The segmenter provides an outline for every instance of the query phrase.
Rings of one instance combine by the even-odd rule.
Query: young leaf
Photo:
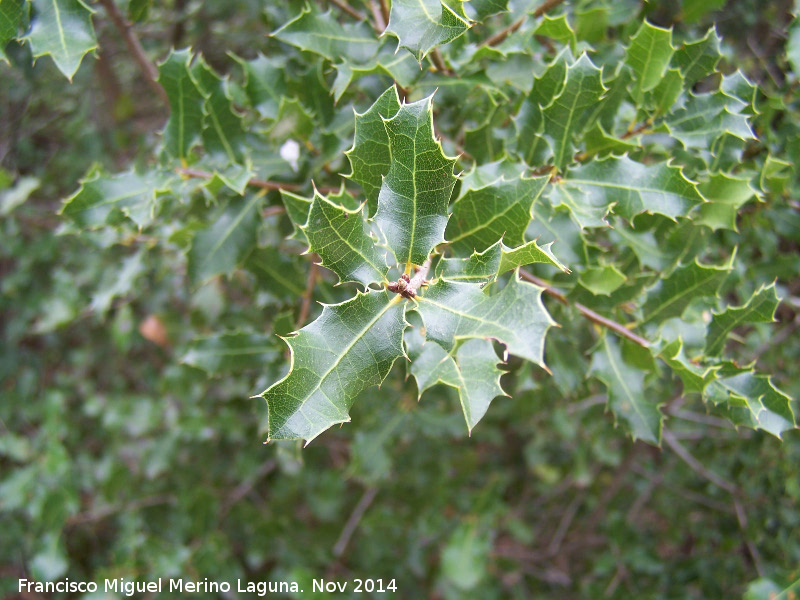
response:
[[[626,53],[625,62],[631,67],[635,74],[631,93],[637,105],[641,105],[644,99],[645,92],[654,89],[660,82],[671,60],[674,50],[671,42],[672,34],[671,30],[660,28],[645,21],[631,40]]]
[[[466,191],[453,203],[453,212],[445,232],[446,238],[456,252],[465,253],[484,250],[502,238],[514,247],[523,243],[523,235],[531,219],[531,212],[533,204],[541,195],[549,180],[549,176],[526,178],[521,176],[509,181],[503,178],[491,184]]]
[[[2,0],[0,3],[0,59],[9,64],[11,63],[5,53],[5,48],[10,41],[17,37],[18,31],[23,13],[24,0]]]
[[[672,58],[671,65],[678,68],[683,76],[687,88],[691,87],[699,80],[713,73],[721,57],[720,50],[720,44],[721,40],[717,34],[716,30],[712,27],[703,39],[692,43],[684,43],[675,52]]]
[[[384,281],[389,268],[386,263],[385,256],[378,249],[370,233],[370,227],[364,217],[362,208],[350,210],[334,203],[316,191],[309,211],[307,223],[300,228],[305,235],[309,245],[309,251],[318,253],[322,260],[321,264],[337,274],[341,283],[352,281],[361,283],[365,288],[371,284]]]
[[[97,48],[97,42],[91,18],[93,10],[80,0],[31,0],[35,12],[30,31],[23,39],[29,42],[34,58],[49,54],[60,71],[71,81],[85,54]]]
[[[456,340],[466,338],[492,338],[505,345],[508,353],[518,356],[545,367],[543,358],[544,340],[547,329],[555,324],[543,305],[541,299],[542,288],[521,281],[515,275],[500,292],[492,296],[486,295],[479,284],[472,283],[452,282],[441,278],[427,289],[419,301],[417,309],[425,324],[427,338],[441,345],[445,350],[450,351],[456,346]]]
[[[405,337],[408,354],[411,361],[410,373],[415,377],[420,397],[428,389],[440,382],[457,390],[470,435],[472,430],[485,414],[492,400],[496,397],[504,394],[500,384],[500,378],[503,373],[498,367],[498,360],[491,341],[483,339],[469,339],[450,354],[436,343],[426,343],[416,328],[409,328]]]
[[[653,444],[660,444],[663,417],[659,409],[660,402],[645,389],[644,381],[645,371],[638,366],[630,364],[625,359],[616,339],[609,335],[605,335],[601,346],[593,351],[591,373],[607,386],[608,403],[616,418],[623,421],[634,439],[640,439]],[[625,348],[631,352],[647,353],[647,349],[631,345]]]
[[[468,258],[442,258],[436,266],[436,276],[445,278],[450,281],[457,281],[479,283],[490,283],[502,274],[518,267],[533,263],[543,263],[552,265],[566,273],[571,271],[554,256],[550,248],[553,242],[540,247],[535,240],[516,248],[509,248],[499,241],[481,253],[475,252]]]
[[[463,34],[470,26],[468,19],[464,13],[461,0],[451,0],[446,3],[440,0],[394,0],[391,4],[390,18],[386,31],[395,35],[398,39],[398,48],[407,48],[419,62],[435,47],[451,41]]]
[[[395,87],[391,85],[375,102],[368,110],[361,114],[355,113],[355,130],[353,146],[345,153],[351,165],[351,174],[347,176],[362,187],[368,200],[370,217],[377,211],[378,199],[384,175],[388,173],[392,157],[390,147],[389,135],[383,121],[394,117],[400,109],[401,104]]]
[[[705,353],[709,356],[718,356],[724,348],[726,340],[735,327],[746,323],[773,322],[775,311],[779,302],[775,289],[775,284],[773,283],[768,286],[763,286],[753,294],[743,306],[737,307],[729,307],[720,313],[714,313],[706,337]]]
[[[186,158],[192,146],[199,140],[203,130],[203,106],[205,98],[192,80],[189,69],[192,56],[189,49],[178,51],[172,51],[159,66],[159,82],[167,92],[170,106],[170,116],[163,132],[165,153],[175,158]]]
[[[433,138],[432,96],[410,104],[404,104],[393,117],[384,121],[389,139],[391,162],[389,170],[383,181],[378,200],[378,209],[374,218],[399,264],[405,264],[408,270],[413,264],[421,265],[436,245],[444,241],[444,233],[448,218],[447,208],[453,188],[457,180],[453,173],[456,159],[447,158],[442,151],[441,144]]]
[[[341,304],[325,306],[320,317],[294,335],[285,339],[292,352],[291,368],[287,376],[260,394],[266,402],[269,414],[269,439],[303,439],[309,442],[332,425],[350,421],[349,410],[358,394],[367,388],[382,383],[396,358],[404,355],[402,343],[404,330],[407,324],[404,316],[406,302],[398,302],[399,296],[391,296],[385,290],[359,294],[354,298]]]

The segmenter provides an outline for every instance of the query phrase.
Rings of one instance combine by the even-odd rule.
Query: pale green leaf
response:
[[[334,424],[350,421],[349,410],[358,394],[368,387],[381,384],[397,357],[403,356],[403,332],[407,324],[404,317],[406,303],[398,301],[401,297],[390,295],[385,291],[373,291],[337,305],[326,305],[318,319],[286,340],[292,351],[291,369],[288,375],[260,394],[266,401],[269,414],[269,439],[302,439],[310,441]]]
[[[534,31],[535,35],[547,37],[555,40],[562,45],[568,45],[574,53],[577,42],[575,33],[569,23],[565,14],[555,17],[545,14],[541,22]]]
[[[418,298],[418,311],[426,326],[426,338],[439,344],[449,352],[455,347],[457,339],[476,338],[495,339],[506,347],[507,352],[528,360],[544,367],[544,340],[547,329],[555,324],[543,306],[541,299],[542,289],[526,282],[521,282],[515,275],[499,293],[490,296],[485,293],[479,284],[448,281],[442,278],[425,290],[424,295]]]
[[[180,357],[180,362],[200,369],[212,376],[221,372],[240,372],[244,370],[261,368],[276,358],[279,354],[275,342],[275,338],[271,335],[240,332],[229,332],[193,340],[184,354]]]
[[[737,307],[729,307],[719,313],[714,313],[706,335],[705,353],[709,356],[718,356],[723,350],[729,334],[737,327],[743,324],[762,323],[769,323],[774,321],[775,311],[780,300],[777,296],[774,282],[768,286],[763,286],[753,294],[744,305]]]
[[[371,216],[377,211],[378,199],[384,175],[388,173],[391,162],[391,153],[388,134],[383,120],[393,118],[401,108],[396,88],[392,86],[383,93],[368,110],[361,114],[356,113],[355,122],[355,130],[353,146],[346,153],[351,165],[351,174],[347,176],[362,187],[368,200]]]
[[[653,106],[657,114],[661,115],[668,112],[679,98],[684,89],[684,81],[683,77],[678,69],[669,68],[659,83],[652,91],[647,94],[647,100],[648,104]]]
[[[399,263],[407,266],[423,264],[433,248],[444,240],[444,233],[448,218],[447,208],[453,188],[457,180],[452,173],[456,160],[445,156],[439,143],[433,135],[432,96],[410,104],[404,104],[393,117],[384,121],[389,138],[391,164],[382,184],[378,200],[378,208],[374,219]]]
[[[465,10],[469,11],[471,17],[477,22],[481,22],[488,17],[494,14],[508,11],[508,0],[470,0],[463,5]]]
[[[318,253],[322,260],[321,264],[337,274],[341,283],[352,281],[361,283],[364,287],[385,281],[388,270],[384,253],[380,252],[370,231],[370,227],[363,214],[363,207],[348,209],[331,201],[317,192],[312,201],[307,222],[301,228],[308,241],[309,251]]]
[[[191,78],[189,67],[192,58],[191,51],[187,49],[179,51],[172,51],[159,66],[159,76],[158,80],[168,95],[170,107],[170,115],[163,132],[165,152],[175,158],[186,158],[192,146],[199,141],[202,133],[204,116],[203,111],[204,97]]]
[[[7,216],[19,206],[26,202],[32,193],[40,187],[41,181],[35,177],[29,176],[23,176],[9,189],[4,189],[0,188],[0,216]]]
[[[616,290],[627,281],[626,276],[622,273],[613,265],[609,265],[588,267],[580,274],[579,283],[585,288],[595,295],[609,295]]]
[[[671,135],[688,148],[708,148],[715,139],[725,132],[743,140],[753,139],[754,135],[749,125],[747,116],[741,112],[746,107],[745,102],[721,92],[697,95],[690,95],[684,106],[672,112],[665,121]]]
[[[635,75],[631,91],[634,100],[638,106],[642,104],[645,92],[653,89],[660,83],[671,60],[674,50],[671,42],[672,38],[671,30],[655,26],[645,21],[631,40],[626,52],[625,63],[631,67]]]
[[[23,39],[29,42],[34,58],[49,54],[61,72],[71,81],[85,54],[97,48],[97,43],[91,17],[93,10],[80,0],[30,0],[34,10],[34,14],[29,31]]]
[[[702,204],[698,207],[699,214],[694,219],[695,223],[706,225],[713,229],[729,229],[737,232],[736,219],[739,209],[757,194],[756,190],[751,185],[750,177],[719,173],[715,173],[705,182],[701,183],[698,187],[700,191],[709,202]]]
[[[502,178],[488,185],[467,190],[454,202],[451,216],[444,235],[455,252],[465,254],[474,251],[482,251],[494,244],[501,238],[511,246],[517,246],[523,243],[523,235],[532,217],[531,211],[534,203],[541,195],[549,180],[549,176],[526,178],[521,176],[509,181]]]
[[[255,247],[258,229],[260,224],[260,206],[263,201],[262,197],[255,194],[249,197],[239,197],[232,199],[210,227],[197,233],[192,241],[192,245],[188,255],[188,273],[191,282],[196,285],[216,275],[229,273],[240,264]]]
[[[712,27],[703,39],[692,43],[684,43],[675,51],[671,63],[673,67],[677,67],[683,76],[686,86],[691,87],[698,81],[715,72],[717,64],[721,58],[720,49],[721,40]]]
[[[685,354],[682,340],[678,339],[668,343],[654,344],[651,348],[655,355],[662,359],[680,378],[683,383],[683,393],[703,393],[708,384],[716,379],[717,366],[704,366],[690,360]]]
[[[302,227],[307,221],[312,202],[313,200],[285,190],[281,190],[281,197],[288,216],[293,225],[294,231],[292,237],[305,241],[305,235],[302,231]]]
[[[114,299],[128,295],[133,291],[138,279],[146,272],[146,266],[144,258],[144,251],[141,250],[124,259],[118,267],[114,268],[111,277],[105,278],[101,284],[91,296],[90,309],[104,316],[110,308]]]
[[[787,57],[796,76],[800,75],[800,19],[795,18],[792,26],[789,32],[789,37],[786,48]]]
[[[592,356],[591,373],[607,386],[608,404],[617,419],[622,421],[634,439],[639,439],[656,445],[660,444],[663,416],[659,409],[660,403],[651,392],[646,391],[644,380],[645,372],[638,364],[631,364],[630,353],[647,353],[646,349],[637,346],[627,345],[624,352],[615,338],[606,334],[600,347],[595,349]]]
[[[5,48],[9,42],[17,37],[23,13],[24,0],[0,0],[0,59],[10,64],[9,60],[5,53]]]
[[[419,62],[435,47],[449,42],[462,35],[470,26],[468,19],[464,13],[461,0],[452,0],[447,3],[437,0],[394,0],[391,4],[390,18],[386,31],[395,35],[398,39],[398,48],[407,48]]]
[[[619,155],[633,150],[638,147],[636,143],[607,134],[600,122],[597,122],[594,127],[585,133],[583,137],[584,153],[589,157],[604,157],[610,154],[615,154]]]

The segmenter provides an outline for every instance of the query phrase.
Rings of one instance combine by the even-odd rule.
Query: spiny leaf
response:
[[[298,16],[273,33],[273,37],[304,50],[310,51],[337,62],[343,58],[347,58],[361,64],[373,56],[378,51],[378,43],[368,25],[364,23],[339,23],[330,12],[320,13],[312,6],[306,5]]]
[[[239,332],[229,332],[193,340],[179,362],[204,370],[208,375],[213,375],[222,371],[229,372],[238,372],[248,369],[256,369],[274,360],[278,355],[273,335]]]
[[[364,217],[362,208],[350,210],[333,202],[316,192],[311,204],[307,223],[300,227],[309,243],[309,251],[318,253],[322,260],[321,264],[337,274],[341,283],[352,281],[361,283],[365,288],[371,284],[385,281],[388,270],[384,254],[380,253],[370,232],[370,227]]]
[[[555,324],[541,302],[541,288],[521,281],[515,275],[500,292],[492,296],[486,295],[479,284],[456,282],[440,279],[428,288],[419,300],[417,309],[425,324],[427,338],[436,342],[449,351],[455,347],[457,338],[492,338],[506,346],[507,352],[526,359],[544,367],[543,352],[545,335],[548,328]]]
[[[709,356],[717,356],[722,352],[729,334],[738,326],[746,323],[773,322],[775,311],[779,302],[775,289],[775,284],[773,283],[768,286],[759,288],[748,300],[745,304],[739,307],[729,307],[720,313],[714,313],[706,337],[705,353]]]
[[[192,146],[199,140],[203,130],[203,109],[204,97],[191,78],[189,67],[192,56],[189,49],[174,51],[159,65],[159,82],[164,88],[168,95],[170,107],[170,116],[163,132],[165,152],[175,158],[186,158]]]
[[[660,214],[673,218],[684,216],[696,205],[704,201],[695,184],[686,178],[679,167],[663,163],[647,166],[623,156],[619,158],[612,157],[604,160],[596,160],[570,170],[567,176],[557,184],[551,187],[550,197],[554,204],[563,204],[569,208],[575,221],[582,227],[594,227],[606,225],[604,218],[610,210],[629,220],[644,212]]]
[[[288,216],[293,225],[294,231],[291,237],[302,240],[306,240],[302,227],[308,220],[308,216],[313,200],[284,190],[281,190],[281,197]]]
[[[680,317],[685,309],[694,299],[703,297],[714,296],[731,269],[734,255],[726,266],[704,266],[695,261],[687,265],[678,267],[667,277],[659,280],[656,284],[647,291],[647,297],[643,306],[644,318],[643,323],[653,322],[658,323],[673,317]]]
[[[741,112],[746,106],[745,102],[721,92],[697,95],[690,95],[684,106],[674,111],[665,120],[671,135],[681,142],[686,148],[708,148],[715,139],[725,132],[744,140],[753,139],[754,135],[748,123],[748,117]]]
[[[555,17],[545,14],[543,19],[534,32],[535,35],[547,37],[555,40],[561,45],[568,45],[574,53],[577,42],[576,36],[574,31],[570,25],[565,14]]]
[[[678,68],[683,76],[686,86],[691,87],[699,80],[714,72],[717,64],[721,58],[720,49],[721,40],[713,27],[707,33],[703,39],[696,42],[682,44],[675,52],[672,58],[671,65]]]
[[[714,173],[709,179],[698,186],[699,190],[709,202],[702,204],[698,207],[699,215],[693,219],[696,223],[706,225],[713,229],[729,229],[737,232],[736,219],[740,207],[746,203],[756,195],[756,190],[752,187],[749,177],[720,173]]]
[[[368,110],[361,114],[356,112],[355,121],[355,130],[353,146],[345,153],[351,164],[351,174],[347,176],[362,187],[368,200],[370,217],[377,210],[379,194],[384,176],[388,173],[391,161],[389,135],[383,121],[394,117],[400,109],[400,101],[395,87],[391,85],[375,102]]]
[[[600,266],[588,267],[580,274],[579,283],[593,294],[598,295],[609,295],[616,290],[627,281],[626,276],[617,269],[614,264]]]
[[[419,62],[435,47],[451,41],[463,34],[470,26],[468,19],[464,13],[461,0],[451,0],[446,3],[439,0],[394,0],[391,4],[390,18],[386,31],[395,35],[398,39],[398,48],[407,48]]]
[[[271,246],[258,248],[249,255],[244,264],[245,268],[256,276],[262,287],[266,289],[272,294],[280,298],[288,300],[304,296],[305,284],[300,258],[295,256],[288,256]]]
[[[23,39],[29,42],[34,58],[49,54],[61,72],[71,81],[85,54],[97,48],[97,42],[91,19],[93,10],[80,0],[30,0],[35,12],[30,31]]]
[[[521,176],[509,181],[504,178],[482,187],[468,189],[453,203],[453,212],[445,232],[445,236],[453,249],[459,253],[467,253],[475,250],[482,251],[494,244],[501,238],[514,247],[523,243],[523,235],[531,219],[531,211],[534,203],[541,195],[549,180],[549,176],[526,178]]]
[[[334,424],[350,421],[349,409],[360,392],[383,381],[395,360],[404,354],[402,343],[406,323],[404,317],[405,303],[396,301],[400,296],[391,296],[384,290],[361,294],[342,304],[326,305],[318,319],[286,340],[292,351],[292,366],[288,375],[260,394],[265,399],[269,413],[269,439],[302,439],[310,441]]]
[[[470,15],[474,15],[474,20],[481,22],[488,17],[494,14],[508,11],[508,0],[471,0],[464,5],[466,9],[472,9]]]
[[[408,354],[412,362],[410,372],[415,377],[420,397],[428,389],[440,382],[457,390],[470,435],[472,430],[485,414],[492,400],[496,397],[504,394],[500,384],[500,378],[503,373],[497,366],[499,361],[489,340],[479,339],[467,340],[450,354],[439,345],[434,343],[426,343],[416,328],[409,328],[405,337]]]
[[[647,353],[646,349],[632,345],[625,346],[626,356],[615,339],[609,335],[605,335],[601,346],[593,351],[591,373],[607,386],[608,404],[617,419],[622,420],[634,439],[640,439],[656,445],[660,444],[663,417],[659,409],[660,402],[656,399],[645,388],[644,380],[645,372],[640,366],[631,363],[626,358],[627,353]]]
[[[683,383],[683,393],[704,393],[705,389],[716,377],[716,373],[719,367],[714,365],[709,366],[697,364],[686,357],[681,338],[668,343],[659,342],[650,347],[654,354],[660,358],[679,376]]]
[[[216,275],[229,273],[246,258],[255,246],[258,228],[260,224],[259,211],[263,198],[255,194],[249,197],[239,197],[232,199],[220,215],[210,227],[197,233],[194,238],[188,256],[188,273],[191,282],[196,285]]]
[[[456,159],[447,158],[443,153],[440,144],[433,138],[432,96],[416,102],[403,105],[393,117],[384,121],[389,138],[391,165],[383,181],[378,200],[378,208],[374,219],[385,237],[399,264],[405,264],[408,270],[413,264],[421,265],[427,258],[433,248],[444,240],[444,233],[448,218],[447,208],[453,188],[457,180],[453,173]]]
[[[9,64],[11,63],[5,53],[5,48],[10,41],[17,37],[23,12],[24,0],[2,0],[0,3],[0,59]]]
[[[442,258],[436,266],[436,276],[445,278],[451,281],[458,281],[480,283],[492,282],[499,276],[520,266],[535,263],[543,263],[552,265],[566,273],[571,271],[554,256],[551,250],[552,242],[540,247],[535,240],[516,248],[509,248],[500,240],[482,252],[475,252],[468,258]]]
[[[397,84],[404,88],[411,86],[423,73],[420,69],[419,65],[410,54],[404,53],[396,54],[388,42],[383,44],[377,54],[368,61],[361,63],[357,63],[345,58],[340,62],[334,65],[337,73],[332,90],[337,103],[352,82],[366,75],[381,74],[395,80]]]
[[[645,92],[653,89],[658,85],[668,66],[672,57],[674,49],[671,43],[672,34],[671,30],[661,28],[644,21],[637,33],[631,39],[626,52],[625,62],[631,67],[635,74],[634,80],[631,91],[634,100],[638,105],[642,104]]]
[[[259,53],[255,59],[248,61],[234,55],[233,57],[241,66],[245,75],[244,89],[251,103],[262,118],[273,119],[277,117],[281,99],[287,95],[285,76],[285,63],[272,57],[268,58]]]

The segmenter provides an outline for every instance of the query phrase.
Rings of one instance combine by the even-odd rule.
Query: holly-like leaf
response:
[[[72,196],[66,200],[59,213],[65,215],[81,227],[96,228],[106,224],[113,211],[120,211],[134,222],[140,229],[151,223],[154,214],[157,191],[164,187],[154,172],[145,175],[141,175],[131,171],[111,176],[102,175],[99,171],[93,171],[82,182],[81,188]]]
[[[719,367],[714,365],[708,366],[693,362],[685,354],[682,340],[678,339],[668,343],[659,342],[651,347],[654,354],[663,360],[683,382],[683,394],[693,392],[703,394],[706,388],[716,377]]]
[[[543,263],[552,265],[566,273],[571,271],[559,261],[551,251],[552,242],[540,247],[535,240],[516,248],[508,248],[501,240],[482,252],[475,252],[468,258],[442,258],[436,266],[436,276],[453,281],[480,283],[492,282],[501,275],[520,266],[535,263]]]
[[[655,444],[660,444],[663,417],[659,409],[660,403],[645,387],[645,372],[638,364],[631,364],[629,353],[647,353],[646,349],[632,345],[625,346],[623,351],[616,339],[609,335],[605,335],[601,345],[593,351],[591,373],[607,386],[608,404],[617,419],[623,421],[634,439],[639,439]]]
[[[602,81],[602,71],[595,66],[585,53],[575,63],[567,67],[565,82],[560,92],[542,111],[544,123],[544,137],[548,142],[553,153],[555,166],[561,171],[573,160],[575,152],[574,140],[576,133],[584,128],[585,124],[580,117],[584,110],[596,104],[606,89]]]
[[[29,42],[34,58],[49,54],[60,71],[71,81],[81,62],[84,55],[98,47],[91,18],[93,10],[80,0],[30,0],[34,10],[34,16],[31,23],[31,29],[23,39]]]
[[[244,89],[251,103],[262,118],[273,119],[277,117],[281,99],[287,95],[285,76],[285,63],[272,57],[268,58],[260,54],[255,59],[248,61],[234,55],[233,57],[241,66],[245,75]]]
[[[302,230],[302,226],[308,221],[308,216],[313,200],[285,190],[281,190],[281,197],[288,216],[293,226],[294,231],[292,237],[296,239],[305,240],[305,235]]]
[[[749,177],[720,173],[715,173],[705,182],[698,186],[700,191],[709,202],[701,204],[698,208],[699,215],[694,218],[695,223],[706,225],[713,229],[729,229],[737,232],[736,219],[740,207],[756,195],[756,191],[752,186]]]
[[[436,343],[426,343],[416,328],[409,328],[405,337],[408,355],[412,362],[410,372],[415,377],[420,397],[428,389],[439,383],[455,388],[458,392],[459,398],[470,435],[472,430],[485,414],[492,400],[496,397],[504,394],[500,384],[500,378],[503,373],[498,367],[498,360],[491,341],[483,339],[471,339],[466,341],[450,354]]]
[[[734,255],[728,264],[721,266],[704,266],[695,261],[687,265],[678,267],[667,277],[659,280],[656,284],[647,291],[647,297],[643,307],[645,317],[642,323],[659,323],[669,318],[680,317],[685,309],[694,299],[703,297],[714,296],[731,269]]]
[[[301,228],[308,241],[309,251],[318,253],[322,260],[321,264],[337,274],[341,283],[352,281],[361,283],[365,288],[371,284],[384,281],[389,268],[386,263],[385,255],[379,251],[370,232],[370,227],[363,215],[362,207],[351,210],[332,202],[327,198],[316,192],[312,202],[307,221]]]
[[[403,332],[407,324],[404,317],[406,302],[399,302],[400,296],[391,296],[384,290],[361,294],[342,304],[326,305],[318,319],[286,339],[292,353],[291,369],[287,376],[260,394],[266,401],[269,414],[269,439],[303,439],[309,442],[332,425],[350,421],[349,410],[358,394],[368,387],[381,384],[397,357],[403,356]]]
[[[11,63],[5,53],[5,48],[10,41],[17,37],[23,12],[24,0],[0,0],[0,59],[9,64]]]
[[[508,0],[471,0],[464,5],[465,9],[469,10],[475,21],[481,22],[488,17],[494,14],[508,11]]]
[[[196,285],[216,275],[229,273],[246,258],[255,246],[260,219],[260,206],[263,201],[262,197],[255,194],[249,197],[237,197],[232,200],[210,227],[197,233],[194,238],[188,256],[188,272],[191,282]]]
[[[775,311],[780,300],[777,296],[774,283],[768,286],[759,288],[748,300],[745,304],[739,307],[729,307],[720,313],[714,313],[706,335],[705,353],[709,356],[717,356],[722,352],[729,334],[737,327],[743,324],[765,322],[773,322]]]
[[[361,114],[356,113],[355,122],[355,130],[353,146],[345,153],[351,163],[351,174],[347,176],[362,187],[368,200],[370,216],[377,210],[379,195],[384,176],[388,173],[392,157],[390,147],[389,135],[383,121],[395,117],[401,106],[396,89],[393,85],[383,93],[368,110]]]
[[[386,31],[395,35],[398,39],[398,48],[406,48],[419,62],[435,47],[451,41],[462,35],[470,26],[469,21],[464,13],[461,0],[450,0],[446,3],[440,0],[394,0],[391,4],[390,18]]]
[[[609,295],[623,285],[627,280],[626,276],[615,267],[612,263],[611,265],[596,266],[587,268],[580,274],[579,281],[580,285],[595,295]]]
[[[631,67],[635,75],[631,91],[633,98],[637,105],[641,105],[646,92],[655,88],[660,82],[671,60],[674,50],[671,42],[672,34],[671,30],[655,26],[645,21],[631,40],[626,52],[625,63]]]
[[[425,324],[427,338],[441,345],[445,350],[450,351],[455,348],[457,339],[474,338],[496,339],[506,347],[507,352],[545,367],[543,356],[544,340],[547,329],[555,324],[543,305],[541,299],[542,288],[522,281],[515,275],[500,292],[491,296],[484,293],[479,284],[448,281],[441,278],[425,291],[419,302],[417,309]]]
[[[679,167],[664,163],[648,166],[623,156],[619,158],[611,157],[604,160],[596,160],[571,170],[565,178],[551,188],[550,199],[555,205],[562,204],[569,208],[575,221],[582,227],[594,227],[606,225],[605,217],[610,210],[629,220],[643,212],[661,214],[674,219],[679,216],[684,216],[696,205],[704,201],[695,184],[686,178]]]
[[[331,12],[320,13],[311,5],[306,5],[298,16],[273,33],[273,37],[304,50],[316,53],[336,63],[343,58],[347,58],[361,64],[374,56],[378,49],[378,43],[369,26],[364,23],[339,23]]]
[[[332,90],[335,99],[337,103],[352,82],[366,75],[382,74],[394,80],[399,86],[406,88],[410,86],[423,74],[419,65],[409,53],[395,53],[388,42],[382,45],[376,55],[364,63],[357,63],[346,58],[334,65],[337,73]]]
[[[727,133],[743,140],[753,139],[754,135],[749,125],[747,116],[741,112],[746,107],[746,103],[723,92],[696,95],[690,95],[686,103],[667,117],[665,121],[671,135],[688,148],[708,148],[714,140],[723,134]]]
[[[452,215],[445,231],[445,235],[452,248],[458,253],[468,253],[474,251],[482,251],[494,244],[501,238],[513,247],[523,243],[523,235],[531,219],[533,203],[540,197],[549,180],[549,176],[526,178],[521,176],[510,181],[502,178],[488,185],[469,189],[454,202]]]
[[[299,257],[293,256],[287,256],[274,247],[270,246],[262,248],[258,248],[249,255],[244,265],[247,270],[254,274],[262,286],[274,295],[287,300],[302,297],[305,291],[305,279]]]
[[[263,334],[239,332],[230,332],[193,340],[179,362],[201,369],[211,376],[220,372],[238,372],[249,369],[257,369],[277,358],[278,353],[273,336]]]
[[[703,39],[696,42],[682,44],[675,52],[672,58],[671,65],[678,68],[683,76],[686,86],[691,87],[699,80],[704,78],[714,72],[717,64],[721,58],[720,49],[720,39],[713,27],[707,33]]]
[[[402,105],[394,116],[384,121],[389,138],[391,162],[389,170],[383,181],[378,198],[378,209],[374,218],[396,258],[398,264],[405,264],[408,270],[413,264],[422,265],[436,245],[444,241],[444,233],[448,218],[447,208],[453,188],[457,180],[452,171],[457,159],[445,157],[439,142],[433,137],[432,96],[416,102]]]
[[[189,68],[192,56],[189,49],[178,51],[172,51],[166,59],[159,66],[159,76],[158,80],[168,95],[170,107],[170,116],[163,132],[165,153],[175,158],[186,158],[192,146],[199,141],[203,130],[203,106],[205,98],[192,79]]]

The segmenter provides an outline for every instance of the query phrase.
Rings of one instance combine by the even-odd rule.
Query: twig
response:
[[[378,493],[378,487],[370,487],[364,493],[351,514],[333,548],[333,553],[338,559],[344,552],[362,517]]]
[[[735,497],[739,491],[735,486],[707,468],[694,458],[684,446],[680,444],[671,431],[665,429],[662,434],[663,439],[672,450],[693,470],[707,480],[728,492]]]
[[[388,23],[390,20],[390,11],[389,6],[386,0],[378,0],[379,2],[381,14],[385,23],[389,24]]]
[[[149,60],[138,38],[134,32],[130,23],[126,20],[113,0],[99,0],[115,27],[123,38],[128,48],[139,67],[147,82],[165,104],[169,105],[169,99],[165,90],[158,81],[158,71],[154,64]]]
[[[434,66],[436,70],[446,75],[451,76],[455,74],[445,63],[440,51],[438,47],[432,50],[429,55]]]
[[[575,302],[574,306],[582,315],[588,319],[613,331],[622,337],[626,338],[643,347],[648,348],[650,345],[649,341],[626,328],[625,326],[600,315],[580,303]],[[520,277],[543,288],[545,293],[555,298],[560,302],[566,305],[570,303],[564,295],[550,287],[546,282],[522,269],[519,270]]]
[[[377,33],[382,34],[385,29],[387,28],[388,18],[384,18],[381,9],[375,1],[376,0],[371,0],[368,4],[373,17],[373,27]]]
[[[317,254],[311,254],[312,258],[307,280],[306,286],[297,320],[297,329],[300,330],[307,319],[310,311],[311,300],[318,272],[318,266],[316,262]]]
[[[253,489],[257,483],[277,467],[277,462],[274,460],[267,460],[261,467],[252,477],[235,488],[227,497],[220,510],[220,520],[225,517],[233,506]]]
[[[558,554],[564,539],[575,516],[579,507],[583,501],[586,494],[585,489],[582,489],[574,498],[564,513],[556,531],[550,543],[547,548],[547,554],[552,557]]]
[[[296,184],[276,182],[268,181],[256,178],[252,178],[247,183],[248,186],[269,190],[277,190],[298,191],[302,189],[300,185]],[[212,179],[214,174],[206,171],[190,168],[177,168],[176,172],[189,178]],[[329,188],[317,188],[321,191]]]
[[[525,21],[526,16],[524,15],[504,29],[484,41],[480,46],[488,46],[492,47],[500,44],[512,33],[518,30]],[[547,0],[536,8],[532,14],[534,18],[538,18],[554,8],[561,4],[565,0]]]
[[[335,5],[341,10],[357,20],[362,21],[366,20],[366,17],[360,13],[348,4],[343,0],[329,0],[330,3]]]
[[[744,538],[745,543],[752,560],[757,573],[760,577],[764,577],[765,573],[759,552],[753,543],[747,536],[747,519],[743,508],[738,498],[734,497],[734,505],[738,522]]]
[[[267,218],[280,214],[284,214],[286,211],[283,206],[267,206],[262,212],[262,217]]]

